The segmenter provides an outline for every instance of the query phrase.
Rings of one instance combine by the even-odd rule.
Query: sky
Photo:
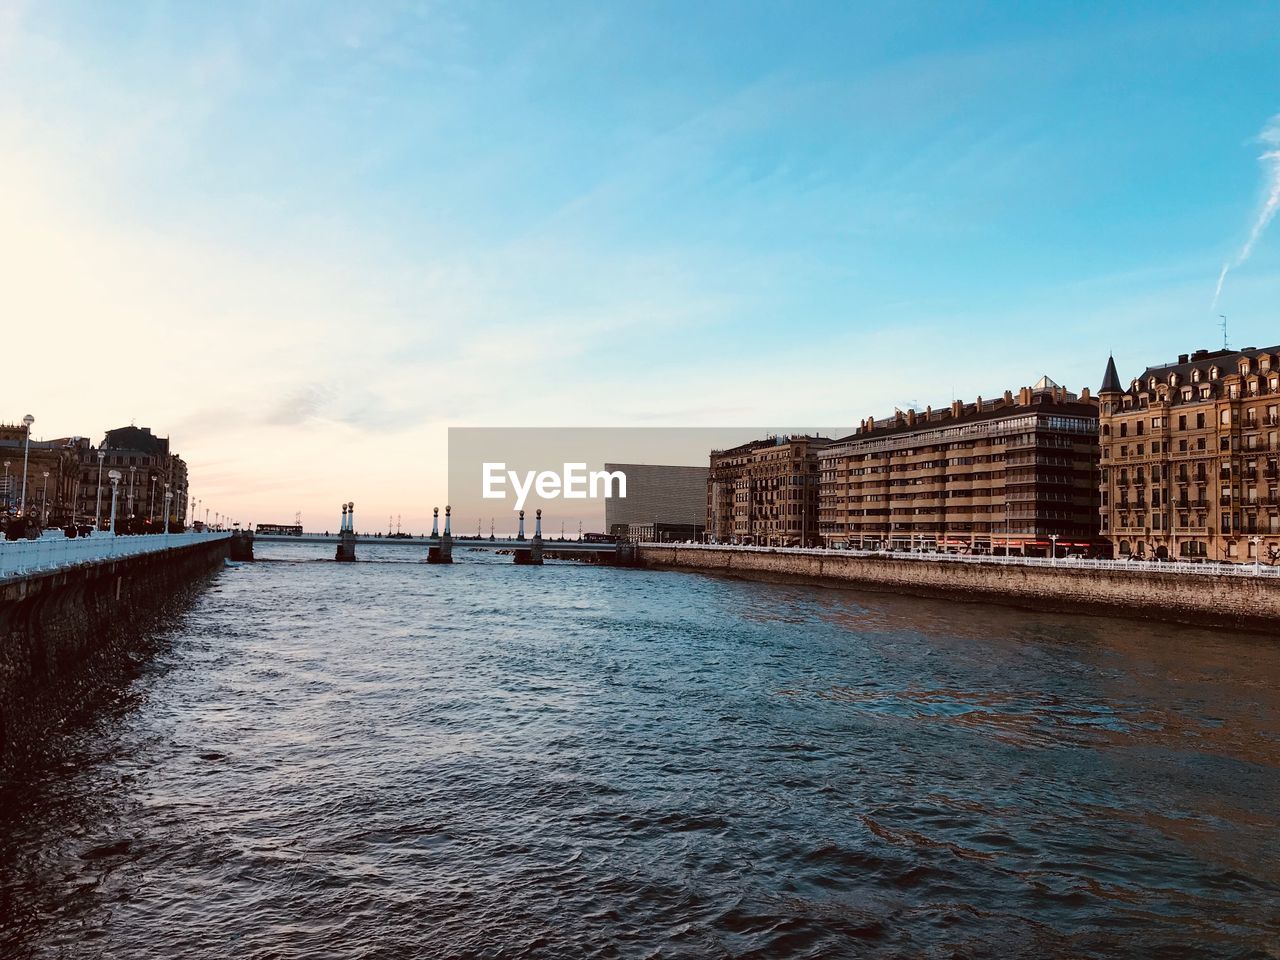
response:
[[[1222,345],[1221,313],[1233,346],[1280,344],[1280,228],[1267,229],[1280,197],[1280,11],[1275,3],[541,3],[0,3],[0,325],[27,363],[6,362],[0,378],[0,422],[35,415],[34,437],[93,436],[133,421],[168,436],[190,465],[193,497],[239,520],[336,528],[341,503],[421,529],[444,497],[449,426],[733,426],[840,423],[1015,389],[1046,374],[1070,388],[1096,387],[1112,350],[1123,378],[1197,348]]]

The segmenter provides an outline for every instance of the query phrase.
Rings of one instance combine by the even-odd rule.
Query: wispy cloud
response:
[[[1235,257],[1223,264],[1217,282],[1211,308],[1216,308],[1229,271],[1243,265],[1250,257],[1256,244],[1280,209],[1280,114],[1276,114],[1267,123],[1258,138],[1265,148],[1259,159],[1264,168],[1265,181],[1263,198],[1247,239]]]

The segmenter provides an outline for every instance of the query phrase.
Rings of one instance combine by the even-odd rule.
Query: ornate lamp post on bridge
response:
[[[23,466],[22,488],[19,512],[20,515],[25,515],[25,510],[30,434],[30,429],[34,419],[33,415],[27,413],[22,420],[25,427],[24,455]]]
[[[112,490],[110,521],[109,529],[112,537],[116,537],[116,515],[118,488],[119,483],[122,477],[120,471],[113,469],[108,475]]]
[[[101,450],[97,450],[98,470],[98,477],[95,510],[95,532],[100,531],[101,527],[102,474],[105,452]]]
[[[9,476],[10,461],[6,460],[4,462],[5,474],[5,502],[4,504],[6,512],[12,499]]]
[[[164,496],[165,510],[165,520],[164,535],[166,542],[169,534],[169,525],[170,505],[173,495],[168,489],[166,484],[166,491]]]
[[[50,472],[46,469],[43,473],[43,481],[41,501],[41,527],[47,525],[48,519],[47,484]]]
[[[1055,565],[1057,561],[1056,545],[1060,535],[1056,534],[1052,534],[1048,537],[1051,541],[1051,555],[1052,561]]]

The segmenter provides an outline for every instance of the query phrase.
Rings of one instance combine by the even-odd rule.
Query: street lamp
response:
[[[5,475],[5,483],[4,487],[5,493],[5,505],[6,513],[11,500],[11,492],[9,476],[10,461],[6,460],[4,461]]]
[[[47,525],[48,520],[47,497],[47,482],[51,471],[45,470],[43,474],[42,496],[41,500],[42,506],[42,514],[41,527]]]
[[[1051,541],[1052,561],[1055,565],[1057,560],[1056,548],[1056,544],[1059,538],[1058,534],[1053,534],[1049,538]]]
[[[1255,536],[1250,538],[1250,542],[1254,548],[1254,562],[1255,574],[1260,573],[1260,547],[1262,541],[1260,537]]]
[[[95,532],[100,531],[101,525],[102,474],[103,466],[105,456],[105,452],[99,449],[97,456],[99,466],[97,490],[95,509]]]
[[[127,508],[129,516],[132,517],[134,513],[134,498],[135,482],[136,466],[132,465],[129,468],[129,476],[130,482],[128,496],[128,503]]]
[[[25,507],[30,434],[30,429],[34,419],[33,415],[27,414],[22,421],[25,427],[25,436],[22,489],[19,514],[25,516]]]
[[[108,475],[112,490],[110,521],[109,529],[112,536],[116,537],[116,516],[118,485],[122,477],[120,471],[113,469]]]
[[[165,506],[165,526],[164,531],[166,540],[167,540],[169,531],[169,523],[170,505],[173,495],[167,488],[168,486],[166,483],[166,491],[164,496]]]

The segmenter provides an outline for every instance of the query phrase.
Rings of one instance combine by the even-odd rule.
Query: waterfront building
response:
[[[832,442],[829,438],[803,435],[780,435],[746,443],[730,449],[712,451],[705,495],[706,535],[712,542],[778,546],[810,546],[818,544],[818,456]]]
[[[703,540],[706,528],[703,523],[692,524],[676,523],[650,522],[651,523],[633,523],[610,529],[610,533],[622,540],[633,543],[672,543],[699,542]]]
[[[165,484],[173,495],[169,515],[175,522],[185,525],[187,514],[188,472],[186,461],[171,450],[169,439],[156,436],[146,427],[128,426],[107,431],[100,447],[85,446],[79,452],[79,490],[76,502],[76,514],[92,521],[97,507],[99,478],[102,484],[102,516],[104,524],[109,516],[111,491],[107,476],[111,469],[119,470],[122,475],[117,497],[117,517],[151,519],[159,523],[164,514]]]
[[[622,540],[633,540],[662,533],[669,539],[681,533],[680,539],[700,539],[705,518],[706,491],[708,468],[701,466],[605,463],[604,470],[611,472],[622,472],[627,478],[626,498],[613,496],[605,498],[605,530]]]
[[[1273,562],[1280,558],[1280,504],[1278,500],[1277,458],[1280,452],[1280,346],[1235,350],[1199,350],[1172,363],[1149,367],[1126,385],[1120,380],[1113,358],[1108,361],[1099,397],[1101,441],[1101,527],[1119,556]]]
[[[839,439],[819,453],[819,531],[824,545],[836,547],[942,550],[1047,555],[1055,542],[1059,551],[1095,552],[1103,545],[1097,536],[1098,407],[1087,388],[1078,396],[1045,377],[1034,385],[992,400],[956,401],[948,408],[900,411],[885,419],[867,418],[853,435]]]
[[[23,424],[0,424],[0,462],[9,464],[0,475],[0,512],[17,513],[21,502],[24,456],[26,452],[26,497],[27,513],[43,522],[58,524],[67,522],[75,499],[78,476],[78,446],[84,441],[78,437],[43,440],[32,438],[27,446],[27,427]]]

